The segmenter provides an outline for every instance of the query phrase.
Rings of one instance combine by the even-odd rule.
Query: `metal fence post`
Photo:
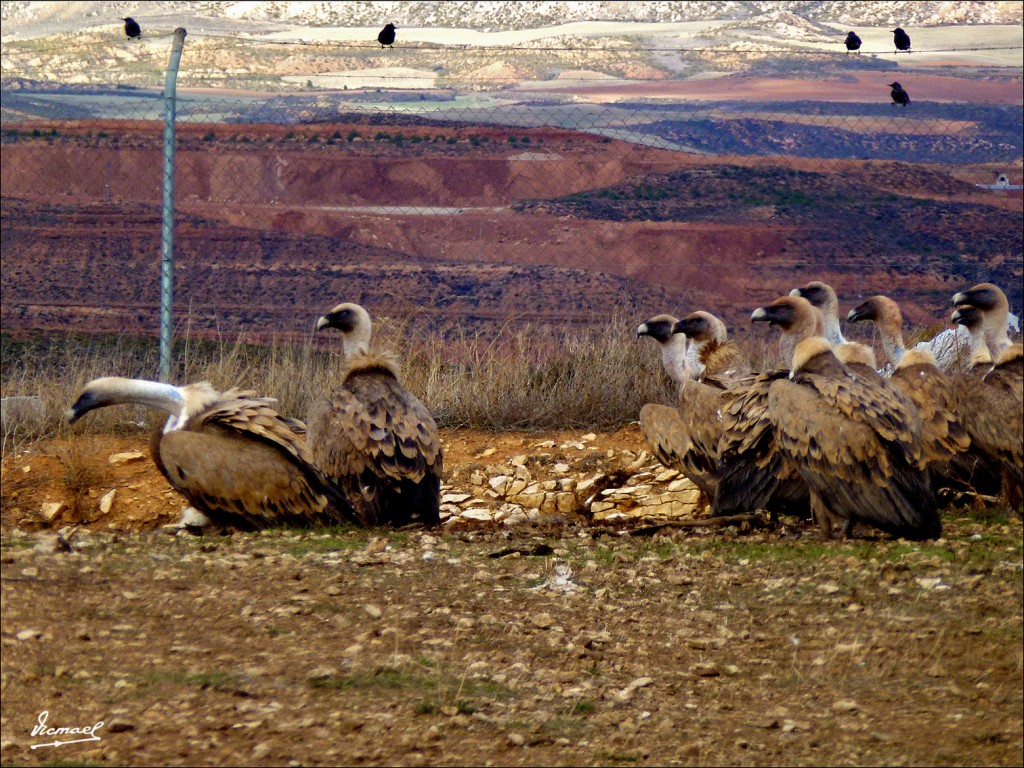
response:
[[[173,268],[174,264],[173,242],[174,218],[175,138],[176,102],[176,81],[185,38],[187,31],[179,26],[174,33],[165,86],[165,108],[162,224],[161,293],[160,336],[160,381],[169,382],[172,339]]]

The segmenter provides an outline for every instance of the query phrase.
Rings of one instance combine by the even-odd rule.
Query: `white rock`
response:
[[[100,500],[99,505],[99,509],[102,514],[108,514],[112,508],[117,489],[112,489],[104,495]]]
[[[460,512],[460,516],[465,519],[484,521],[493,521],[493,514],[489,509],[483,508],[471,508],[469,509],[465,509]]]
[[[135,451],[129,452],[115,453],[110,455],[108,459],[108,463],[115,464],[127,463],[141,460],[145,458],[145,454],[143,452]]]
[[[41,631],[33,629],[26,629],[18,632],[16,636],[17,640],[22,641],[26,641],[39,639],[42,635]]]
[[[440,500],[442,504],[459,504],[471,498],[471,494],[465,493],[449,493],[442,496]]]
[[[63,501],[43,504],[40,509],[40,514],[42,518],[48,522],[52,521],[64,507]]]
[[[556,463],[553,467],[553,472],[560,474],[565,474],[569,472],[571,468],[569,464],[564,463]]]
[[[584,435],[579,439],[583,442],[590,442],[596,440],[597,435],[593,433],[589,433]]]

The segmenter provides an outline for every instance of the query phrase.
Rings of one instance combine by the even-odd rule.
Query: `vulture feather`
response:
[[[370,353],[372,326],[369,314],[360,306],[345,302],[318,319],[317,330],[334,327],[342,332],[345,366],[339,386],[313,403],[307,422],[309,447],[317,464],[340,487],[351,502],[363,524],[400,526],[411,523],[438,524],[443,455],[436,423],[427,408],[399,382],[396,362],[389,356]]]
[[[231,389],[220,393],[206,382],[180,386],[144,380],[109,377],[88,382],[66,416],[71,424],[92,409],[119,404],[137,404],[157,408],[171,414],[163,428],[154,434],[151,447],[153,461],[170,484],[213,523],[251,530],[270,526],[326,524],[356,521],[353,508],[317,468],[306,444],[294,429],[302,423],[281,417],[271,406],[273,399],[258,397],[254,392]]]
[[[745,356],[734,342],[728,339],[727,329],[723,321],[707,311],[695,311],[676,323],[673,330],[676,335],[685,335],[689,343],[687,357],[690,367],[696,374],[697,378],[722,388],[730,388],[731,384],[751,374],[751,367]]]
[[[857,522],[865,522],[892,535],[913,539],[937,538],[941,533],[941,523],[924,461],[919,415],[891,392],[853,376],[834,355],[826,338],[808,338],[797,345],[790,377],[773,380],[768,397],[768,417],[774,427],[780,448],[795,466],[810,488],[812,510],[826,537],[831,537],[836,526],[847,536]]]

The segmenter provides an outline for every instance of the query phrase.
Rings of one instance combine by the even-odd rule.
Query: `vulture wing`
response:
[[[896,397],[854,379],[798,373],[793,380],[779,379],[772,383],[767,404],[781,447],[793,461],[815,495],[837,517],[852,524],[861,519],[893,535],[916,539],[938,537],[941,527],[927,475],[923,472],[919,420]]]
[[[305,525],[355,521],[355,514],[351,506],[314,466],[308,448],[264,398],[248,398],[249,393],[231,390],[179,430],[157,434],[154,438],[153,459],[168,481],[196,507],[209,514],[214,521],[247,529],[255,529],[275,525]]]
[[[442,450],[435,422],[426,407],[400,384],[391,373],[376,369],[349,376],[343,386],[313,405],[309,420],[309,439],[318,467],[339,482],[367,525],[401,525],[413,522],[423,522],[431,525],[439,523],[440,480],[442,473]]]

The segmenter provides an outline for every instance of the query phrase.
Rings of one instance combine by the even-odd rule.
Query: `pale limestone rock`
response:
[[[108,514],[112,508],[116,493],[116,489],[112,489],[104,495],[100,500],[99,505],[99,509],[102,514]]]
[[[145,459],[145,455],[143,452],[135,451],[129,452],[115,453],[110,455],[108,459],[108,463],[115,464],[129,463]]]
[[[40,515],[45,521],[50,522],[62,511],[65,506],[63,502],[44,503],[40,509]]]

